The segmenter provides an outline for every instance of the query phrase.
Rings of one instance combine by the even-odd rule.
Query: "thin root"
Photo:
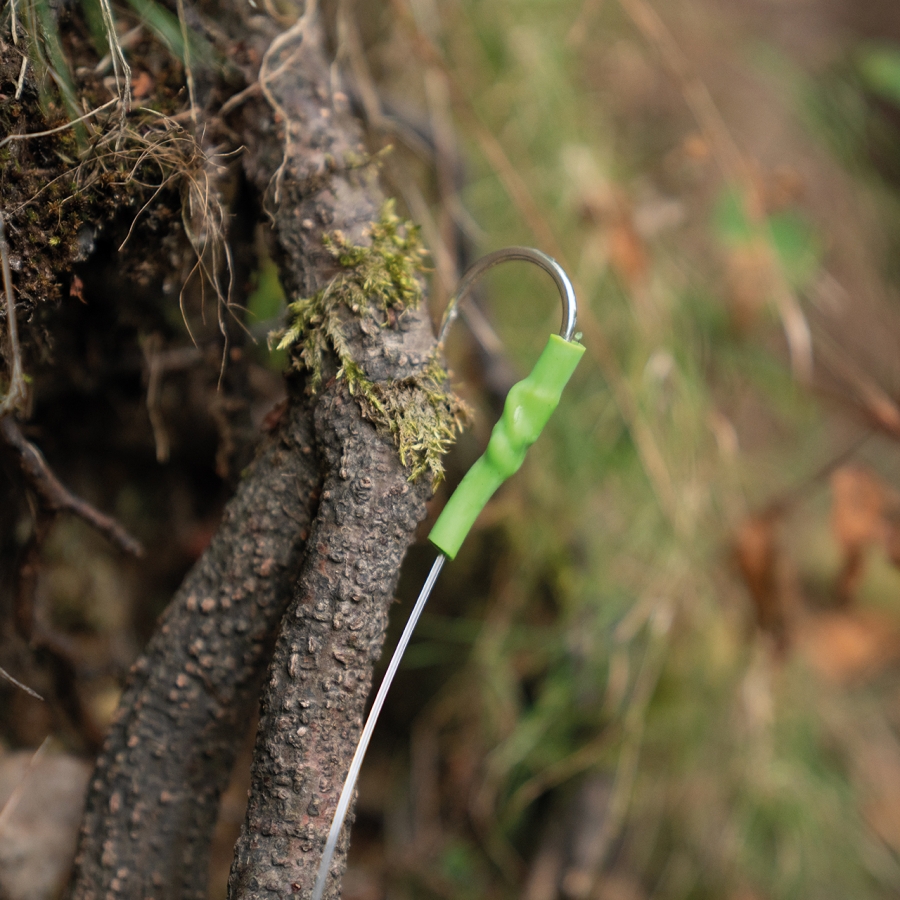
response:
[[[0,439],[17,455],[22,473],[47,510],[55,513],[67,511],[77,516],[98,530],[123,551],[136,557],[141,557],[144,552],[143,546],[116,521],[74,494],[62,484],[49,467],[39,449],[25,438],[18,426],[9,415],[0,418]]]
[[[276,98],[269,85],[288,69],[300,51],[296,49],[275,69],[270,68],[274,57],[293,41],[302,46],[304,33],[316,15],[317,5],[316,0],[308,0],[302,17],[291,27],[275,38],[265,52],[261,65],[258,80],[262,92],[272,109],[282,117],[284,132],[284,156],[272,179],[275,187],[274,200],[277,205],[280,201],[281,184],[290,150],[292,121],[283,107]]]
[[[8,391],[0,403],[0,417],[4,417],[24,401],[27,390],[22,365],[18,336],[17,323],[7,243],[5,236],[4,217],[0,212],[0,265],[2,269],[3,283],[6,300],[7,330],[9,341],[10,371],[10,382]]]
[[[54,128],[39,132],[20,134],[13,134],[9,135],[0,141],[0,148],[13,141],[22,140],[26,140],[48,136],[68,129],[97,115],[112,106],[120,102],[118,97],[115,97],[98,107],[90,111],[78,118],[74,119]]]
[[[22,94],[26,74],[29,60],[27,56],[23,56],[20,72],[16,85],[15,99],[19,100]]]
[[[4,669],[0,666],[0,676],[36,699],[43,701],[43,697],[31,688],[19,681]]]

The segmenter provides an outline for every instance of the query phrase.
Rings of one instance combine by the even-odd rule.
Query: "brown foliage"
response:
[[[733,540],[733,551],[736,564],[752,599],[757,624],[760,630],[772,636],[779,648],[784,649],[788,642],[789,610],[791,606],[791,594],[785,574],[782,551],[779,545],[777,531],[781,514],[779,509],[771,508],[761,513],[748,516],[738,527]]]
[[[884,544],[890,559],[896,564],[898,544],[896,517],[897,500],[888,487],[871,471],[861,466],[845,465],[835,470],[831,476],[832,506],[830,519],[832,532],[842,554],[842,563],[836,586],[837,599],[842,606],[849,606],[854,600],[865,573],[865,567],[868,550],[874,545]]]

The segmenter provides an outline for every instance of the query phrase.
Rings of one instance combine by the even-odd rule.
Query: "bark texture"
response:
[[[401,561],[424,509],[427,488],[409,485],[393,446],[359,417],[356,402],[335,384],[316,409],[316,433],[327,473],[320,505],[296,598],[283,622],[264,697],[253,767],[253,785],[247,817],[236,851],[229,893],[234,899],[309,896],[333,813],[362,725],[364,708],[371,686],[373,665],[380,652]],[[337,875],[343,865],[344,841],[334,870]]]
[[[239,742],[253,711],[272,643],[272,635],[289,601],[318,497],[319,471],[308,412],[303,403],[292,404],[275,435],[268,440],[228,507],[215,537],[174,598],[140,660],[135,664],[91,783],[71,894],[77,900],[114,897],[192,899],[206,897],[208,845],[216,818],[220,793],[226,784]]]
[[[135,670],[93,780],[71,897],[76,900],[111,897],[176,900],[204,897],[208,846],[217,804],[260,673],[298,572],[302,573],[279,637],[264,698],[253,771],[252,797],[231,876],[232,898],[308,895],[339,792],[355,744],[402,559],[431,491],[427,483],[411,485],[391,438],[366,421],[331,359],[326,359],[324,388],[312,399],[293,397],[280,432],[245,479],[211,547],[182,587]],[[269,20],[242,6],[221,22],[247,52],[234,61],[263,60],[264,91],[250,92],[228,112],[228,126],[244,146],[243,166],[269,217],[282,281],[290,298],[312,296],[340,271],[322,237],[338,231],[354,244],[368,243],[368,227],[378,219],[384,199],[343,93],[331,90],[332,74],[312,20],[279,36]],[[411,310],[341,314],[346,344],[370,381],[383,386],[420,373],[431,357],[435,344],[427,313]],[[338,852],[334,872],[343,866],[344,852]]]
[[[358,404],[342,381],[332,381],[317,400],[314,421],[325,481],[296,596],[282,624],[264,697],[253,767],[253,784],[247,816],[236,851],[228,893],[234,899],[309,896],[343,780],[355,747],[402,560],[431,492],[427,483],[411,485],[391,439],[362,418]],[[384,199],[370,168],[352,164],[363,151],[359,127],[346,111],[346,100],[329,92],[329,69],[314,29],[306,29],[295,65],[269,86],[285,118],[289,136],[279,188],[283,199],[274,213],[275,233],[286,255],[287,278],[306,296],[324,285],[335,263],[323,249],[322,232],[340,231],[355,244],[367,242],[366,227],[377,218]],[[361,318],[347,314],[344,331],[352,353],[371,381],[387,385],[422,371],[435,347],[429,317],[421,310],[408,310],[394,320],[375,312]],[[336,855],[330,893],[337,893],[346,850],[346,839]],[[258,161],[272,157],[256,144],[250,156]],[[270,187],[271,172],[261,171],[260,187]],[[282,55],[297,54],[297,44],[286,43]]]

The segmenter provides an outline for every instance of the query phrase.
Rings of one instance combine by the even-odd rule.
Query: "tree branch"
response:
[[[136,557],[143,557],[143,547],[119,522],[98,510],[66,488],[49,467],[41,451],[32,443],[26,439],[11,416],[0,416],[0,440],[16,454],[19,465],[27,483],[34,491],[43,507],[49,513],[69,512],[77,516],[103,534],[122,551]]]
[[[249,807],[232,872],[229,895],[236,900],[311,891],[330,820],[356,741],[402,559],[431,491],[426,479],[412,486],[391,437],[366,420],[333,355],[325,353],[322,393],[305,401],[292,397],[286,421],[243,482],[212,544],[179,591],[133,673],[91,787],[72,900],[108,897],[178,900],[204,897],[208,846],[218,798],[237,748],[236,726],[247,719],[271,639],[300,571],[299,585],[282,624],[263,701]],[[246,59],[264,60],[265,87],[231,106],[228,127],[246,149],[242,159],[246,175],[267,206],[282,283],[291,298],[312,297],[342,272],[325,236],[338,234],[354,245],[367,245],[385,202],[344,95],[330,92],[331,73],[312,17],[275,40],[275,26],[245,4],[231,11],[234,44],[251,49]],[[433,361],[434,339],[428,314],[421,309],[355,312],[337,308],[344,345],[373,389],[387,391],[396,383],[413,381]],[[338,851],[334,872],[344,864]]]
[[[251,798],[231,874],[229,896],[234,900],[310,895],[342,783],[355,747],[402,560],[431,492],[427,483],[411,484],[391,439],[366,422],[343,380],[332,380],[317,401],[314,422],[325,478],[321,501],[295,598],[283,621],[264,696],[253,766]],[[259,107],[246,103],[243,136],[249,148],[247,166],[263,191],[277,178],[280,201],[272,211],[273,232],[284,256],[282,279],[302,296],[310,296],[334,275],[334,257],[325,251],[324,233],[339,232],[354,244],[368,243],[368,230],[385,202],[370,166],[352,165],[365,153],[358,124],[346,112],[346,98],[326,90],[331,78],[316,26],[307,22],[300,37],[302,53],[293,42],[282,41],[280,55],[298,54],[292,67],[279,67],[279,58],[269,60],[279,77],[266,83],[266,93],[282,115],[287,139],[259,140],[268,133],[245,116]],[[349,314],[342,318],[347,345],[369,380],[384,387],[422,372],[435,350],[430,320],[423,310],[407,310],[396,321],[361,319]],[[332,870],[336,877],[343,867],[347,841],[344,835]],[[335,876],[330,889],[336,895],[340,884]]]
[[[92,900],[106,896],[199,900],[206,896],[208,846],[217,813],[219,796],[228,778],[241,736],[252,715],[275,629],[288,601],[318,497],[318,463],[306,405],[294,398],[276,433],[268,439],[226,510],[214,540],[180,587],[142,657],[135,664],[92,780],[70,896],[76,900]]]

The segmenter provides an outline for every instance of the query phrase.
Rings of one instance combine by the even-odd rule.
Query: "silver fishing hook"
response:
[[[505,261],[519,260],[530,262],[540,267],[552,277],[559,291],[562,307],[562,322],[559,334],[565,341],[572,341],[575,331],[577,315],[576,296],[571,282],[562,266],[553,258],[539,250],[522,246],[515,246],[505,248],[486,255],[473,264],[464,274],[446,309],[438,336],[438,344],[443,345],[448,331],[459,311],[459,305],[479,278],[488,270]]]

